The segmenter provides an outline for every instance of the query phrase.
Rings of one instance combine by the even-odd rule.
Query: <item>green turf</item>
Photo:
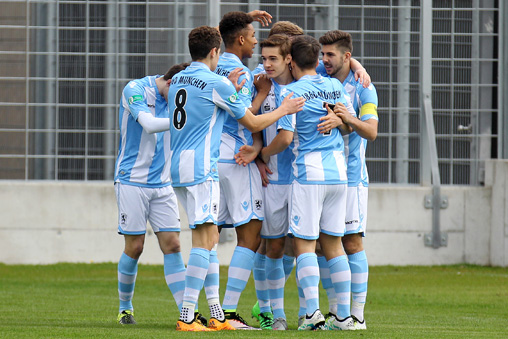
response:
[[[280,332],[270,331],[242,331],[198,334],[175,332],[175,323],[178,317],[177,309],[164,281],[162,266],[140,265],[134,299],[136,326],[121,326],[116,323],[118,307],[117,295],[116,264],[63,264],[43,266],[13,266],[0,264],[0,337],[5,338],[169,338],[173,335],[246,338],[263,337],[303,337],[420,338],[508,338],[508,269],[470,266],[416,267],[370,267],[368,303],[365,311],[368,331],[346,332],[303,332],[295,331],[297,325],[298,297],[294,277],[290,278],[286,292],[286,310],[289,326],[293,331]],[[250,320],[250,307],[256,301],[252,278],[240,300],[239,313]],[[221,266],[221,293],[224,292],[227,268]],[[324,291],[321,296],[321,306],[324,314],[328,310]],[[201,295],[200,303],[204,314],[208,315],[206,302]]]

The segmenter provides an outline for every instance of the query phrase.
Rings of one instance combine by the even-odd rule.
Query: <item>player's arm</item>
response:
[[[271,79],[267,78],[265,74],[261,74],[254,77],[254,85],[256,88],[257,93],[256,96],[252,102],[250,109],[253,114],[257,115],[261,106],[269,93],[272,85]]]
[[[324,134],[329,132],[335,128],[339,128],[339,129],[343,135],[351,133],[352,129],[344,123],[342,119],[338,115],[332,111],[331,107],[327,105],[326,107],[328,114],[318,120],[322,121],[317,125],[320,134]],[[343,108],[337,108],[338,110]],[[340,102],[339,104],[343,105]]]
[[[150,134],[166,131],[170,129],[170,118],[160,118],[154,117],[151,113],[143,112],[139,112],[137,122],[142,126],[145,131]]]
[[[260,10],[254,10],[246,14],[250,15],[255,21],[256,21],[260,22],[262,26],[267,26],[271,23],[272,15],[271,16],[268,12]]]
[[[361,64],[361,63],[354,58],[350,58],[350,66],[353,72],[354,72],[355,80],[356,80],[360,79],[360,83],[362,84],[364,88],[366,88],[370,85],[371,81],[370,75],[368,74],[366,70]]]
[[[270,156],[277,154],[285,150],[291,143],[293,139],[294,132],[284,129],[280,129],[278,133],[269,145],[263,148],[260,153],[260,156],[264,163],[268,163]]]
[[[301,97],[292,99],[293,93],[288,94],[279,107],[275,110],[269,113],[264,114],[256,116],[248,109],[246,110],[245,114],[242,118],[238,119],[238,122],[245,126],[247,129],[253,133],[258,132],[264,129],[272,124],[282,117],[288,114],[293,114],[297,112],[302,110],[305,102],[305,99]]]
[[[349,126],[363,138],[367,139],[369,141],[373,141],[376,139],[378,130],[378,121],[376,118],[372,118],[363,121],[349,114],[342,112],[338,112],[337,115],[343,119]],[[361,107],[360,114],[361,117],[366,115],[373,116],[377,117],[377,108],[374,104],[370,103],[366,103]]]
[[[242,145],[239,149],[239,151],[234,157],[237,164],[245,166],[257,158],[258,155],[263,146],[263,142],[261,133],[260,132],[252,134],[253,141],[253,145]]]

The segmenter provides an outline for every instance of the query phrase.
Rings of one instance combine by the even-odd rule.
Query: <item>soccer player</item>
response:
[[[148,219],[158,239],[159,245],[164,257],[164,272],[167,284],[178,306],[182,305],[183,285],[185,268],[180,251],[180,242],[179,237],[180,227],[177,201],[170,180],[167,164],[169,160],[169,136],[166,132],[169,128],[167,108],[167,94],[172,76],[185,68],[188,64],[174,65],[164,76],[154,75],[131,81],[123,89],[119,112],[120,132],[119,150],[116,164],[114,181],[118,208],[118,233],[124,235],[125,245],[118,264],[118,290],[120,302],[118,320],[119,324],[135,324],[132,301],[137,273],[137,262],[143,250],[147,223]],[[161,124],[159,120],[167,122]]]
[[[338,80],[324,77],[316,74],[320,46],[317,40],[309,36],[298,36],[293,39],[291,50],[291,65],[293,77],[298,81],[288,85],[282,90],[281,97],[283,98],[291,91],[297,97],[306,97],[304,109],[291,118],[282,118],[279,123],[287,137],[262,149],[261,156],[264,161],[268,161],[268,157],[285,149],[294,137],[294,149],[293,174],[295,178],[291,185],[289,208],[290,230],[294,237],[293,245],[297,260],[297,275],[305,296],[307,314],[298,330],[312,330],[324,327],[326,321],[319,308],[319,269],[315,250],[318,237],[329,265],[336,294],[342,299],[350,299],[350,272],[346,257],[341,244],[341,238],[345,231],[345,218],[347,186],[346,166],[343,139],[338,128],[334,128],[322,134],[316,126],[320,124],[324,116],[328,116],[331,111],[329,104],[347,104],[345,90]],[[339,319],[334,324],[345,330],[354,329],[354,322],[350,316],[348,311],[338,314]],[[339,127],[346,128],[339,118]]]
[[[353,48],[352,38],[349,33],[338,30],[328,32],[318,40],[322,45],[322,64],[317,70],[341,81],[351,98],[357,116],[347,113],[339,113],[338,116],[347,124],[352,127],[353,132],[345,139],[349,150],[347,160],[348,191],[347,198],[346,224],[347,230],[342,242],[348,258],[351,271],[351,280],[352,304],[351,313],[354,320],[356,329],[366,329],[364,317],[364,309],[367,291],[368,273],[368,263],[362,239],[365,235],[367,220],[368,186],[369,181],[365,157],[367,141],[374,141],[377,136],[378,124],[378,116],[377,111],[378,99],[375,87],[371,83],[366,89],[356,80],[351,69],[351,56]]]
[[[219,156],[220,138],[226,116],[232,116],[252,132],[260,131],[286,114],[294,113],[300,110],[305,100],[301,98],[285,100],[277,111],[255,117],[239,98],[235,86],[226,78],[213,73],[219,60],[221,37],[218,31],[211,27],[203,26],[194,29],[190,32],[188,41],[191,57],[193,61],[189,67],[175,76],[172,81],[168,96],[175,99],[169,102],[171,149],[171,162],[170,171],[176,195],[186,211],[192,233],[192,247],[186,271],[183,302],[177,327],[178,331],[198,331],[234,329],[225,318],[218,297],[218,289],[215,295],[207,295],[210,311],[209,328],[204,327],[194,319],[194,311],[199,292],[204,286],[210,264],[210,251],[218,241],[217,219],[220,206],[219,200],[220,194],[218,160]],[[218,279],[218,273],[213,275]]]
[[[263,217],[263,200],[261,178],[255,165],[251,162],[245,166],[237,166],[234,157],[242,145],[254,145],[259,151],[262,146],[261,134],[252,134],[232,116],[228,116],[225,121],[221,141],[219,167],[221,193],[219,217],[219,225],[223,227],[234,227],[237,235],[237,245],[234,251],[229,267],[227,285],[222,305],[227,319],[238,329],[252,329],[240,315],[236,312],[240,296],[248,281],[253,265],[255,252],[260,244],[260,233]],[[231,71],[240,67],[244,73],[239,80],[243,85],[237,94],[246,107],[250,107],[252,112],[257,113],[264,97],[253,102],[252,96],[253,90],[253,77],[251,71],[242,64],[242,59],[252,57],[257,42],[252,16],[243,12],[229,12],[223,16],[219,24],[219,28],[225,47],[225,51],[220,57],[215,73],[227,77]]]

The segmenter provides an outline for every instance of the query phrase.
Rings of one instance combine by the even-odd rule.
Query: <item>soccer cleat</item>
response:
[[[260,330],[260,329],[249,326],[247,323],[238,313],[234,312],[228,312],[224,311],[224,313],[225,317],[228,321],[235,329],[240,330]]]
[[[298,318],[298,327],[300,327],[303,323],[304,319],[305,321],[306,316],[304,315],[300,315]]]
[[[260,316],[261,310],[260,312],[259,301],[257,301],[255,305],[252,307],[251,314],[252,318],[256,319],[259,322],[261,322]]]
[[[201,324],[202,325],[206,327],[207,327],[208,322],[206,318],[201,314],[198,312],[194,312],[194,320]]]
[[[194,320],[190,323],[190,324],[183,321],[179,320],[176,325],[176,330],[179,331],[212,331],[212,330],[206,327]]]
[[[325,324],[325,319],[319,309],[314,312],[312,316],[310,317],[306,315],[302,323],[298,328],[298,330],[317,330],[322,329]]]
[[[286,319],[279,317],[273,321],[272,329],[275,330],[288,330],[288,327]]]
[[[236,330],[236,328],[231,325],[226,319],[223,321],[222,322],[217,319],[211,317],[208,326],[208,328],[214,331],[231,330]]]
[[[273,314],[270,312],[264,312],[260,314],[259,313],[260,325],[261,329],[266,330],[271,330],[274,321],[273,318]]]
[[[336,315],[331,314],[333,315],[332,316],[326,320],[325,329],[328,330],[356,330],[353,318],[350,316],[342,320],[339,320]]]
[[[120,322],[118,323],[123,325],[132,324],[136,324],[136,322],[134,318],[133,313],[131,310],[124,310],[118,314],[118,316],[117,321]]]
[[[365,321],[365,318],[363,321],[359,321],[353,314],[352,316],[352,320],[353,318],[355,330],[365,330],[367,329]]]

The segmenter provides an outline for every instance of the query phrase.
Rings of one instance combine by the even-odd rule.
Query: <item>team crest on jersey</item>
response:
[[[121,213],[120,218],[120,223],[123,225],[125,225],[127,221],[127,214],[125,213]]]
[[[254,202],[255,206],[255,209],[259,211],[260,210],[262,209],[262,200],[258,199],[257,198]]]
[[[228,101],[232,103],[237,102],[235,101],[239,98],[238,97],[237,93],[235,93],[231,95],[228,99]]]
[[[242,87],[242,89],[240,91],[241,94],[246,95],[250,95],[250,90],[246,87]]]
[[[131,105],[135,102],[144,100],[142,95],[135,95],[130,97],[129,97],[128,101],[130,106]]]

